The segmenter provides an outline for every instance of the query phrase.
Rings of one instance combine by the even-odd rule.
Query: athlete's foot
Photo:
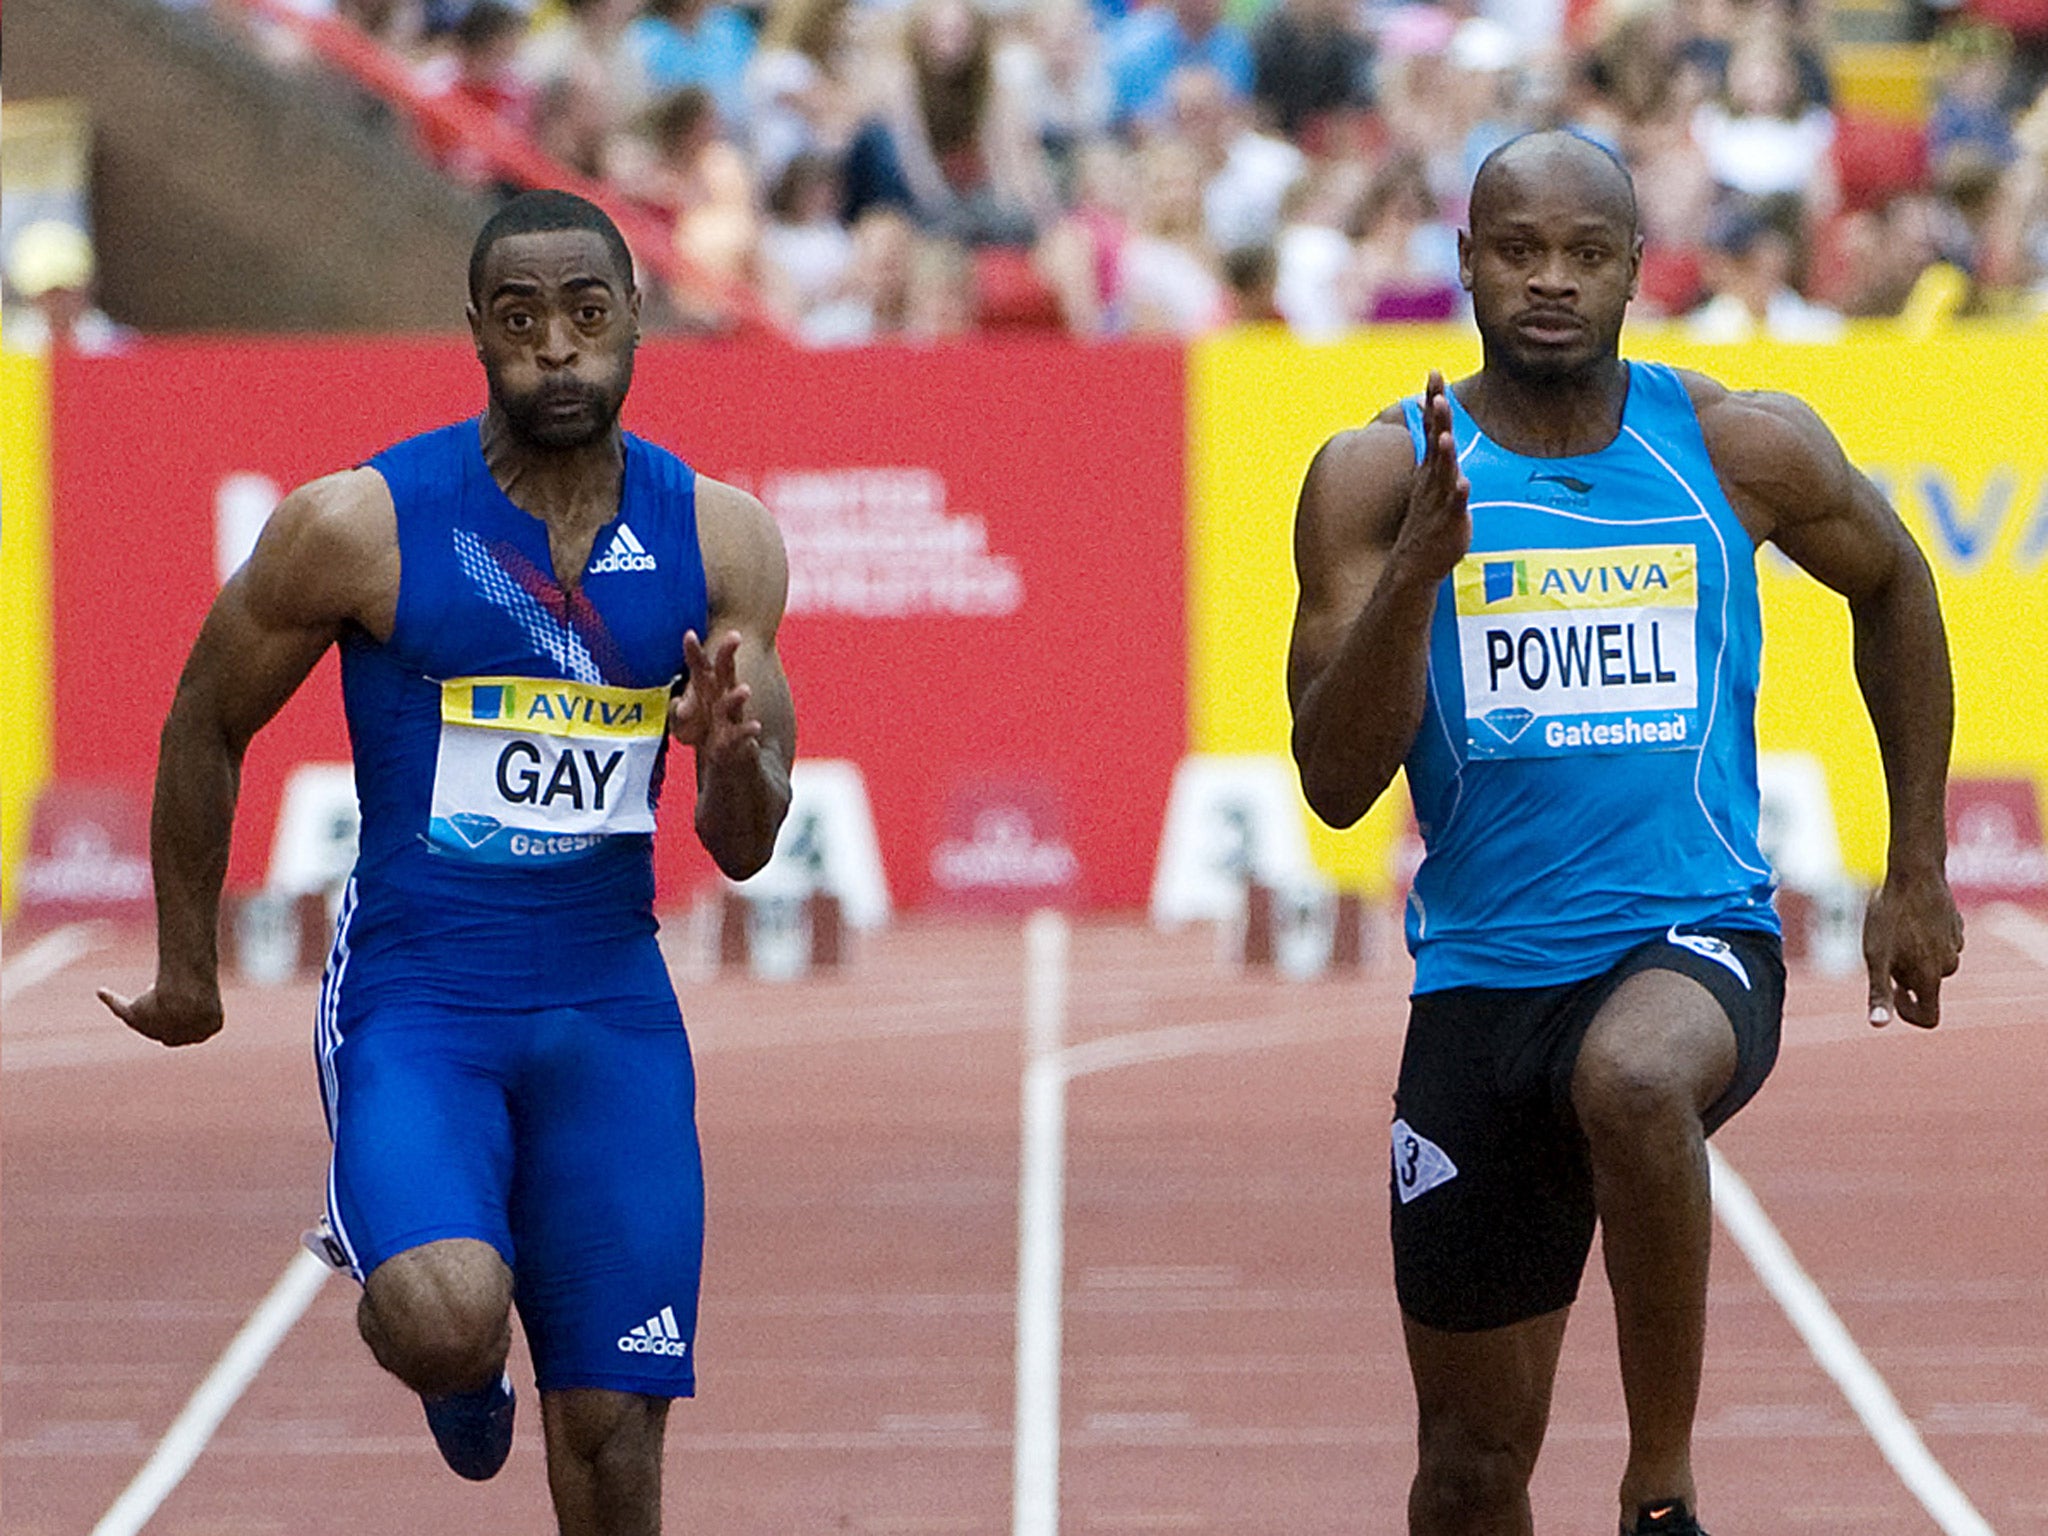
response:
[[[516,1400],[509,1374],[503,1374],[496,1383],[471,1392],[422,1399],[429,1426],[445,1463],[462,1478],[485,1482],[503,1467],[512,1446]]]
[[[1640,1505],[1633,1527],[1623,1524],[1619,1536],[1707,1536],[1683,1500],[1673,1499],[1648,1502]]]

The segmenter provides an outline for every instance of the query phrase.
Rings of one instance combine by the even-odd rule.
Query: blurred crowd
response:
[[[1449,318],[1462,309],[1455,241],[1473,171],[1489,150],[1530,127],[1569,126],[1613,147],[1636,171],[1647,249],[1638,316],[1672,317],[1704,337],[1826,339],[1849,317],[2048,312],[2048,0],[1918,0],[1928,108],[1918,122],[1841,109],[1826,0],[711,0],[292,0],[300,10],[332,10],[408,61],[425,93],[464,97],[659,221],[690,277],[658,295],[665,324],[714,330],[731,322],[730,287],[753,289],[786,329],[817,346],[1031,327],[1085,337],[1198,334],[1232,323],[1278,320],[1312,340],[1387,321]],[[461,142],[411,128],[420,150],[461,181],[490,187],[494,172]],[[236,0],[165,0],[231,12]]]

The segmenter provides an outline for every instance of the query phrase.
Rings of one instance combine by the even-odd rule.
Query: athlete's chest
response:
[[[1733,561],[1729,536],[1740,528],[1711,484],[1703,492],[1678,463],[1629,437],[1601,454],[1561,460],[1534,460],[1505,453],[1482,439],[1464,456],[1473,528],[1472,546],[1441,594],[1434,652],[1434,684],[1463,718],[1464,755],[1479,760],[1685,750],[1699,747],[1719,674]]]
[[[431,679],[486,672],[618,687],[664,686],[683,670],[682,635],[701,618],[681,596],[690,590],[689,574],[672,568],[690,555],[669,534],[658,507],[632,506],[579,541],[585,548],[575,581],[560,580],[547,526],[534,520],[492,516],[453,518],[417,533],[401,596],[407,661]]]

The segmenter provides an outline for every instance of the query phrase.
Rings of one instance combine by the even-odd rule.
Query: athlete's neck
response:
[[[616,423],[593,443],[558,450],[537,445],[517,435],[494,406],[486,411],[479,434],[484,461],[509,502],[560,533],[598,529],[617,513],[623,486],[625,456],[622,431]]]
[[[1508,451],[1530,457],[1568,457],[1598,452],[1618,436],[1629,387],[1629,367],[1617,357],[1603,358],[1579,372],[1565,375],[1536,375],[1504,366],[1490,357],[1479,372],[1455,385],[1456,399],[1490,440]]]

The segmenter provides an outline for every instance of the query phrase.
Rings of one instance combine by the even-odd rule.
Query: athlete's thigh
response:
[[[551,1012],[543,1040],[516,1102],[518,1172],[513,1204],[513,1228],[519,1252],[517,1300],[543,1393],[586,1387],[661,1397],[690,1396],[694,1390],[694,1341],[703,1244],[703,1175],[694,1115],[695,1083],[687,1038],[676,1015],[659,1022],[622,1020],[594,1009]]]
[[[320,1059],[333,1145],[328,1196],[330,1222],[360,1280],[399,1254],[447,1239],[466,1238],[489,1244],[509,1266],[517,1259],[508,1215],[513,1175],[513,1137],[506,1087],[516,1072],[518,1016],[456,1015],[441,1009],[382,1008],[327,1037]]]
[[[1492,1330],[1555,1312],[1575,1300],[1595,1227],[1590,1173],[1574,1128],[1554,1111],[1544,1081],[1519,1079],[1513,1070],[1567,989],[1551,988],[1523,992],[1468,988],[1414,998],[1397,1091],[1393,1141],[1391,1229],[1397,1294],[1406,1317],[1447,1333]]]
[[[1561,1104],[1582,1104],[1584,1096],[1617,1082],[1654,1088],[1660,1085],[1689,1093],[1711,1133],[1752,1098],[1775,1065],[1780,1043],[1785,977],[1779,940],[1767,933],[1734,930],[1717,933],[1670,933],[1631,950],[1602,981],[1603,996],[1591,1012],[1576,1050],[1560,1056],[1554,1089]]]

